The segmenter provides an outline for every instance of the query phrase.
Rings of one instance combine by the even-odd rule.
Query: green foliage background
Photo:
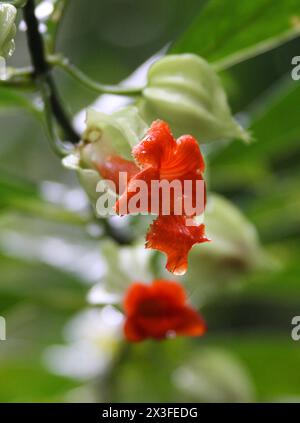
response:
[[[300,54],[300,38],[295,35],[299,29],[300,5],[297,0],[191,0],[141,1],[131,0],[72,0],[69,5],[60,30],[58,48],[91,77],[105,83],[117,83],[152,55],[167,45],[173,53],[192,52],[199,54],[218,67],[227,67],[220,74],[234,112],[247,121],[255,141],[249,146],[236,142],[225,145],[211,147],[209,151],[210,189],[231,199],[256,226],[262,243],[278,264],[277,271],[250,274],[227,291],[223,291],[202,309],[208,323],[209,333],[202,339],[169,341],[158,344],[150,342],[130,347],[123,361],[119,363],[108,398],[114,401],[179,401],[220,399],[227,402],[242,399],[237,393],[244,382],[239,374],[229,387],[226,369],[236,359],[251,386],[244,400],[269,401],[300,400],[300,344],[291,339],[291,318],[300,314],[300,198],[299,185],[300,135],[300,82],[291,79],[291,58]],[[46,346],[63,342],[62,331],[65,323],[77,312],[86,307],[86,296],[90,287],[76,271],[74,262],[64,266],[36,252],[47,239],[62,239],[70,245],[98,251],[99,241],[88,234],[86,214],[70,210],[61,199],[54,204],[47,202],[41,193],[42,181],[58,182],[65,193],[79,188],[75,176],[63,168],[48,146],[43,130],[23,96],[1,88],[0,96],[0,312],[7,320],[7,341],[0,343],[0,401],[62,401],[78,399],[75,393],[87,386],[93,389],[94,399],[100,401],[105,397],[97,380],[88,383],[52,374],[41,359]],[[97,97],[92,92],[82,88],[58,71],[56,75],[62,96],[67,102],[72,113],[78,112]],[[180,390],[174,382],[174,369],[184,367],[198,368],[206,385],[206,391],[190,382],[191,389]],[[24,34],[18,31],[15,55],[9,61],[10,66],[19,66],[29,62]],[[263,43],[271,38],[272,49]],[[217,277],[222,282],[222,267]]]

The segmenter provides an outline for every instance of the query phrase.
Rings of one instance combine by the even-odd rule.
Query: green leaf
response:
[[[79,214],[68,210],[59,205],[52,204],[46,201],[40,196],[38,186],[35,185],[4,172],[0,172],[0,211],[8,211],[12,210],[35,216],[49,220],[76,225],[85,225],[88,221],[88,216]]]
[[[172,53],[192,52],[200,55],[213,63],[225,59],[223,66],[241,61],[245,58],[249,58],[268,50],[300,34],[300,4],[298,0],[275,1],[271,0],[241,1],[231,0],[210,0],[195,19],[190,27],[173,47]]]
[[[300,85],[293,82],[280,87],[268,99],[261,112],[257,113],[250,127],[250,131],[255,141],[251,145],[245,146],[238,143],[233,143],[212,159],[212,166],[211,170],[213,177],[213,183],[214,189],[240,187],[241,185],[251,183],[252,187],[272,177],[268,169],[270,161],[278,159],[298,148],[300,135],[300,124],[298,111],[300,100]]]
[[[23,108],[33,113],[39,117],[41,113],[34,105],[30,100],[30,99],[20,92],[18,90],[6,87],[0,85],[0,111],[1,113],[5,112],[9,109]],[[1,85],[1,80],[0,83]]]

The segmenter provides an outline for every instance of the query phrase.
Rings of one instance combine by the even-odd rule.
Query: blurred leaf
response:
[[[39,116],[40,112],[26,96],[21,92],[11,88],[0,86],[0,112],[2,113],[10,109],[23,108],[33,113],[37,116]]]
[[[66,310],[68,309],[74,311],[85,305],[85,297],[86,289],[75,276],[66,273],[45,264],[18,259],[0,255],[1,277],[0,285],[1,299],[1,310],[15,302],[22,301],[36,302],[38,304],[50,305],[55,308]]]
[[[294,173],[291,175],[281,175],[274,183],[274,189],[270,190],[269,185],[264,183],[257,193],[257,197],[247,204],[246,215],[255,223],[262,237],[266,240],[276,240],[290,236],[297,236],[300,232],[300,205],[299,180],[299,172],[296,178]]]
[[[177,43],[173,47],[172,52],[176,53],[191,52],[198,54],[210,61],[214,62],[232,55],[242,54],[250,48],[253,48],[252,56],[261,51],[262,47],[261,42],[269,41],[272,48],[291,37],[300,33],[299,24],[300,8],[300,4],[298,0],[287,0],[284,2],[276,2],[272,0],[241,1],[231,0],[209,0],[191,26]]]
[[[189,401],[196,402],[251,402],[254,398],[254,388],[245,368],[238,360],[227,351],[215,348],[201,348],[201,350],[193,354],[184,365],[175,370],[175,383],[181,390],[183,394]]]
[[[211,193],[209,197],[205,214],[206,233],[212,242],[196,246],[191,251],[189,257],[189,271],[183,276],[182,280],[187,287],[191,302],[197,307],[201,306],[215,296],[222,296],[228,289],[233,288],[243,282],[246,276],[253,273],[262,272],[276,268],[273,258],[268,255],[260,243],[255,226],[242,213],[234,204],[222,197]]]
[[[284,337],[263,334],[263,336],[253,335],[255,336],[237,336],[233,337],[229,336],[225,338],[220,337],[217,341],[210,342],[212,345],[226,347],[233,353],[240,358],[247,368],[251,378],[255,384],[258,401],[276,401],[277,397],[292,396],[299,396],[299,344],[290,338],[290,334],[288,331]]]
[[[88,221],[88,217],[65,209],[58,205],[53,204],[43,200],[40,196],[38,186],[20,178],[14,176],[5,172],[0,172],[0,209],[19,211],[30,214],[36,215],[42,218],[65,222],[69,224],[85,225]]]
[[[17,360],[5,361],[1,367],[0,372],[0,379],[6,382],[0,386],[0,396],[2,402],[58,402],[63,401],[63,396],[69,390],[79,385],[69,379],[53,375],[44,369],[37,361],[38,357],[35,359],[30,361],[27,357],[25,361]]]
[[[270,165],[272,160],[277,160],[294,151],[299,151],[300,127],[299,115],[298,111],[300,100],[300,85],[296,83],[285,83],[280,88],[275,90],[259,108],[250,127],[250,131],[255,141],[251,145],[247,146],[234,142],[225,149],[212,157],[212,165],[211,170],[213,179],[212,182],[215,189],[219,189],[225,187],[227,189],[239,187],[247,184],[255,186],[268,178],[268,182],[272,183],[272,177],[270,171]]]

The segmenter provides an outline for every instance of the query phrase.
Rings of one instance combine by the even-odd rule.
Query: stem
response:
[[[92,90],[102,94],[134,95],[137,95],[141,93],[144,87],[124,87],[117,85],[108,85],[99,83],[95,81],[86,75],[66,58],[62,56],[54,56],[48,56],[48,62],[52,65],[60,67],[62,69],[72,77],[86,87]]]
[[[34,86],[32,78],[32,70],[30,67],[24,68],[13,68],[10,67],[6,68],[5,76],[1,78],[0,79],[0,87],[6,87],[17,88],[30,89],[34,88]]]
[[[52,12],[47,21],[47,33],[45,39],[45,45],[47,52],[52,53],[54,52],[56,44],[56,40],[59,27],[61,24],[65,9],[68,6],[69,0],[59,0],[54,3],[54,7]]]
[[[114,227],[107,218],[103,218],[105,219],[101,219],[102,227],[106,235],[115,241],[117,244],[122,245],[128,245],[133,242],[131,238],[130,240],[130,237],[124,235],[119,229]]]
[[[104,402],[109,403],[114,401],[117,393],[118,378],[120,366],[127,360],[130,355],[131,346],[128,342],[124,341],[120,346],[118,353],[104,376],[100,382],[100,393]]]
[[[51,68],[45,58],[45,53],[43,41],[38,29],[38,22],[35,15],[35,4],[34,0],[28,0],[23,10],[24,12],[24,17],[27,27],[27,37],[28,45],[34,70],[33,77],[39,85],[46,85],[50,96],[48,99],[53,113],[58,123],[63,130],[68,141],[74,144],[79,141],[79,137],[74,130],[64,109],[62,104],[54,81],[51,74]]]
[[[264,53],[274,49],[287,42],[299,36],[299,28],[294,28],[286,31],[278,36],[273,37],[269,39],[263,41],[253,46],[244,49],[226,57],[214,63],[213,64],[214,69],[218,72],[224,71],[240,63],[253,58]]]

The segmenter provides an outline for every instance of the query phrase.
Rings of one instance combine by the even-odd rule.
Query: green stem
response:
[[[218,61],[213,64],[214,69],[219,72],[226,70],[240,63],[255,57],[276,48],[285,43],[299,36],[300,33],[299,28],[294,28],[288,30],[280,35],[261,42],[252,47],[247,48],[237,52]]]
[[[27,26],[27,30],[26,32],[28,44],[34,71],[33,76],[34,79],[40,87],[44,87],[42,94],[48,91],[48,95],[44,99],[48,102],[52,112],[57,122],[65,133],[66,139],[72,143],[76,144],[80,138],[71,125],[70,120],[64,109],[51,73],[51,68],[46,60],[43,40],[38,28],[38,22],[35,13],[35,0],[28,0],[23,10],[24,14],[24,19]],[[47,91],[45,88],[47,85]]]
[[[99,83],[90,78],[74,65],[66,58],[62,56],[55,55],[48,57],[48,62],[53,66],[57,66],[64,70],[68,74],[73,78],[79,82],[84,86],[92,90],[102,94],[112,94],[125,95],[132,96],[141,94],[144,87],[124,87],[117,85],[107,85]]]
[[[6,87],[27,89],[32,89],[34,88],[32,67],[20,68],[15,68],[9,67],[7,68],[6,69],[6,74],[4,78],[0,79],[0,86],[2,87]]]
[[[124,341],[120,346],[118,353],[108,369],[106,374],[100,382],[100,390],[102,398],[101,398],[104,402],[108,403],[112,402],[116,400],[119,371],[120,368],[123,363],[128,360],[128,358],[130,355],[131,346],[128,342]]]

